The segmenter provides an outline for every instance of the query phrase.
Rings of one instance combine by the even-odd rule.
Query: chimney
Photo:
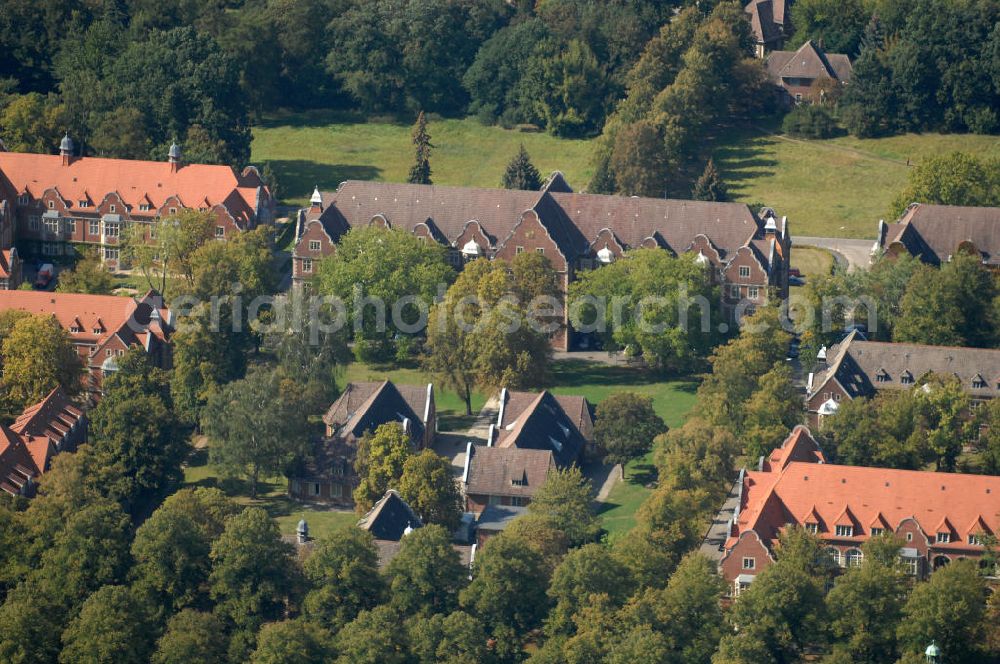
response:
[[[74,144],[67,132],[60,143],[60,153],[62,160],[62,165],[67,166],[71,164],[74,148]]]
[[[168,162],[170,166],[171,173],[176,173],[181,167],[182,154],[181,149],[174,141],[168,150]]]

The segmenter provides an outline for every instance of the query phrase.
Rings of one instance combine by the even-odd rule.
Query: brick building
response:
[[[806,408],[811,426],[821,426],[824,418],[834,415],[842,401],[857,398],[869,398],[884,390],[910,389],[929,373],[956,378],[972,400],[973,408],[1000,394],[1000,350],[943,346],[865,341],[855,332],[851,332],[843,341],[826,350],[826,363],[817,373],[808,375]]]
[[[781,48],[790,30],[790,16],[789,7],[792,0],[752,0],[743,8],[747,18],[749,20],[754,41],[755,53],[757,57],[763,59],[766,53]]]
[[[981,558],[985,552],[985,537],[996,535],[1000,526],[1000,477],[824,464],[815,441],[799,432],[795,443],[787,440],[777,462],[756,471],[742,471],[737,484],[738,504],[718,567],[736,596],[751,584],[756,576],[773,561],[778,537],[788,526],[799,526],[817,535],[838,567],[859,566],[863,560],[861,545],[871,537],[893,532],[902,540],[901,558],[911,575],[921,579],[935,569],[959,558]]]
[[[766,67],[769,78],[786,93],[787,99],[796,103],[808,98],[810,94],[817,90],[813,87],[819,82],[829,82],[844,86],[850,80],[853,70],[851,62],[847,55],[827,53],[817,44],[810,40],[804,43],[797,51],[773,51],[766,57]]]
[[[153,365],[162,368],[171,368],[169,339],[174,329],[173,315],[157,292],[151,291],[139,298],[37,291],[0,291],[0,311],[18,310],[37,315],[51,316],[66,330],[87,372],[84,379],[85,388],[93,398],[100,395],[104,376],[117,369],[117,359],[134,347],[142,348],[149,356]]]
[[[432,446],[437,427],[435,398],[432,384],[420,385],[396,385],[390,381],[350,383],[322,417],[326,428],[325,435],[314,443],[312,453],[289,475],[289,495],[295,499],[347,506],[353,505],[352,493],[360,481],[354,468],[358,443],[362,437],[386,423],[396,423],[409,435],[414,451]]]
[[[953,255],[963,252],[979,257],[984,265],[995,271],[1000,269],[1000,207],[976,207],[936,205],[912,203],[895,223],[879,222],[877,239],[873,251],[890,258],[907,253],[930,265],[938,266],[949,261]]]
[[[87,441],[87,419],[85,413],[68,399],[61,388],[54,388],[42,401],[27,408],[10,427],[0,425],[0,490],[9,494],[30,497],[34,494],[38,478],[48,471],[52,457],[61,452],[75,450],[78,445]]]
[[[732,321],[739,305],[748,313],[771,296],[786,298],[791,242],[786,219],[777,220],[770,209],[757,215],[744,204],[582,194],[573,192],[559,173],[550,177],[541,191],[469,188],[353,181],[343,182],[335,192],[314,191],[310,207],[300,211],[297,223],[297,240],[293,253],[293,282],[302,283],[315,272],[317,262],[335,251],[336,241],[350,229],[373,224],[408,231],[427,242],[436,242],[448,248],[449,262],[459,270],[464,263],[481,257],[510,260],[522,252],[536,252],[547,256],[565,291],[578,272],[611,263],[633,248],[659,248],[677,255],[690,252],[698,256],[712,282],[722,286],[722,308]],[[553,335],[553,347],[564,351],[574,344],[565,310],[562,329]]]
[[[166,160],[161,162],[74,156],[74,142],[67,136],[62,141],[59,155],[33,154],[0,151],[0,250],[6,252],[16,243],[24,253],[55,257],[75,254],[74,244],[96,247],[109,267],[119,267],[121,241],[132,225],[144,224],[146,238],[155,233],[155,222],[185,209],[211,210],[216,218],[215,236],[220,239],[273,221],[274,202],[256,168],[248,167],[238,174],[228,165],[185,164],[177,144],[171,147]],[[0,265],[0,286],[8,269],[3,264],[11,260],[5,253]],[[17,288],[12,279],[7,287]]]

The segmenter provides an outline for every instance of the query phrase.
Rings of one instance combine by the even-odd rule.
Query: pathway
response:
[[[452,466],[452,472],[458,476],[463,473],[465,464],[467,444],[471,442],[478,445],[486,445],[490,425],[496,422],[499,410],[499,396],[493,396],[486,402],[473,423],[467,430],[456,432],[439,432],[436,437],[432,448],[436,453],[449,459]]]
[[[700,548],[700,553],[713,560],[717,561],[722,558],[724,545],[729,536],[730,523],[739,503],[739,493],[742,484],[735,481],[728,495],[720,510],[714,518]]]
[[[875,239],[822,238],[818,237],[792,236],[794,254],[794,245],[816,247],[828,250],[834,253],[834,257],[840,265],[844,266],[845,262],[849,270],[867,269],[870,264],[871,250]]]

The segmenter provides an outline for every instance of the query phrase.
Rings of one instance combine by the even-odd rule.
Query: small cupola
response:
[[[316,186],[310,200],[311,206],[316,209],[322,210],[323,204],[322,196],[317,186]]]
[[[308,525],[305,519],[301,519],[297,525],[296,531],[298,543],[303,544],[310,540],[309,529]]]
[[[168,162],[171,166],[171,172],[176,172],[181,167],[182,157],[182,152],[180,147],[176,142],[172,142],[168,152]]]
[[[66,132],[60,143],[60,153],[63,165],[69,165],[72,159],[73,153],[75,148],[72,140]]]

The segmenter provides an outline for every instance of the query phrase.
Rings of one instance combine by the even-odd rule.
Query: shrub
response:
[[[829,138],[836,135],[838,128],[837,123],[827,110],[821,107],[812,105],[799,105],[785,116],[782,125],[782,129],[785,133],[793,136],[816,139]]]

